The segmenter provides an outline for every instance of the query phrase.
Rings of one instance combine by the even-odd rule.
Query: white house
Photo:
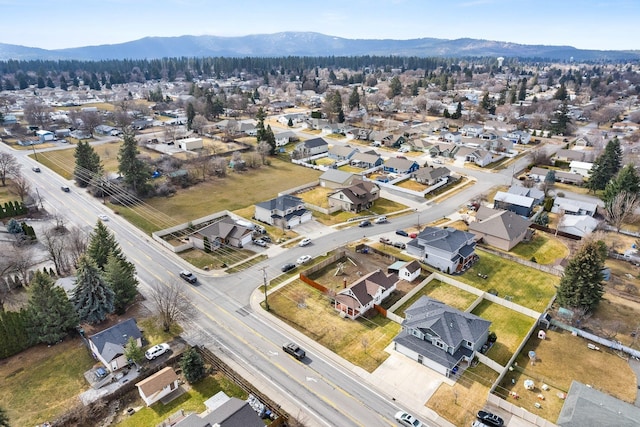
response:
[[[571,215],[585,215],[594,216],[598,207],[597,203],[561,197],[556,197],[551,211],[553,213],[563,213]]]
[[[272,225],[290,228],[308,221],[312,220],[312,213],[306,209],[302,199],[291,195],[283,195],[273,199],[259,203],[255,205],[255,212],[254,216],[256,220]]]
[[[408,282],[411,282],[419,277],[422,270],[419,262],[415,260],[408,262],[401,266],[399,270],[399,278]]]
[[[471,265],[477,258],[475,251],[476,242],[474,234],[462,231],[450,227],[444,228],[428,227],[421,231],[416,238],[408,242],[407,247],[407,252],[412,255],[416,256],[425,263],[441,271],[452,273],[462,271]]]
[[[184,150],[185,151],[198,149],[202,149],[203,147],[203,142],[202,138],[192,137],[193,138],[188,138],[182,139],[177,141],[179,145],[180,149]]]
[[[141,397],[147,406],[150,406],[177,389],[179,386],[179,378],[172,367],[165,367],[165,368],[143,380],[135,384]]]
[[[590,177],[591,170],[593,166],[593,163],[584,162],[580,161],[571,161],[569,166],[571,173],[578,174],[586,178]]]

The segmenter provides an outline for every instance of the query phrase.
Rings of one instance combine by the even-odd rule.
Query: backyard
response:
[[[477,298],[477,296],[451,285],[447,284],[436,279],[433,279],[395,311],[395,314],[404,318],[405,310],[418,300],[420,297],[425,296],[435,299],[461,311],[465,311]]]
[[[531,240],[527,242],[523,241],[516,245],[510,252],[527,261],[535,259],[535,262],[544,265],[558,263],[569,255],[569,248],[559,239],[541,232],[536,232]]]

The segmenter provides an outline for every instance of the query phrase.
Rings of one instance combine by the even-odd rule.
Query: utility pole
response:
[[[264,291],[264,298],[266,311],[268,311],[270,310],[268,302],[267,287],[267,280],[266,267],[264,267],[260,269],[263,273]]]

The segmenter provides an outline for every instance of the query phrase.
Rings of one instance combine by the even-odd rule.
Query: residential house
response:
[[[368,169],[382,165],[384,161],[374,150],[369,152],[360,152],[356,153],[351,157],[350,162],[351,166]]]
[[[419,139],[414,139],[409,142],[410,145],[412,149],[412,151],[429,152],[429,149],[434,145],[430,142],[425,140]]]
[[[588,147],[593,146],[594,138],[590,136],[584,135],[585,136],[581,136],[574,141],[574,145],[577,147]]]
[[[557,152],[555,156],[557,160],[568,162],[575,161],[579,161],[581,162],[585,160],[587,151],[582,150],[561,149]]]
[[[359,212],[363,210],[368,209],[373,205],[374,201],[378,199],[380,195],[380,188],[375,184],[368,181],[355,181],[352,185],[348,187],[340,189],[328,196],[328,202],[331,207],[339,206],[343,211],[350,212]]]
[[[301,142],[296,145],[295,150],[296,151],[302,154],[302,157],[309,157],[320,154],[329,152],[328,143],[322,138],[318,137]]]
[[[394,136],[390,133],[382,131],[372,131],[369,136],[368,139],[373,142],[383,146],[391,146],[394,141]]]
[[[494,207],[498,209],[502,209],[510,211],[524,217],[530,217],[534,206],[535,200],[534,198],[506,192],[498,191],[494,197]]]
[[[508,189],[508,193],[515,194],[522,196],[530,197],[534,199],[534,205],[540,205],[544,202],[545,196],[544,192],[534,187],[528,188],[518,184],[514,184]]]
[[[37,130],[35,133],[41,143],[44,143],[48,141],[52,141],[55,139],[55,135],[53,132],[46,130]]]
[[[282,115],[277,119],[278,123],[279,123],[285,126],[288,126],[289,122],[290,119],[292,123],[299,123],[303,121],[305,119],[306,115],[305,113],[288,113],[283,115]]]
[[[275,143],[276,147],[281,147],[286,145],[290,143],[296,136],[295,132],[290,131],[286,131],[282,132],[279,132],[275,134],[274,133]]]
[[[375,304],[379,304],[395,290],[398,279],[396,275],[387,275],[379,269],[360,278],[349,286],[336,294],[334,304],[335,309],[345,316],[354,320],[371,309]]]
[[[498,140],[500,136],[498,132],[491,130],[485,130],[479,135],[479,139],[487,141]]]
[[[250,395],[248,400],[244,401],[234,397],[230,397],[221,391],[204,402],[206,409],[202,414],[192,413],[172,424],[175,427],[262,427],[266,426],[261,417],[264,413],[264,405],[258,402]],[[262,407],[259,414],[250,404],[249,400]]]
[[[352,173],[343,171],[336,169],[329,169],[319,177],[319,183],[321,187],[332,188],[341,188],[346,187],[352,184],[356,179],[360,179],[360,177]]]
[[[108,370],[113,372],[126,366],[129,364],[124,352],[125,347],[130,338],[134,339],[138,347],[142,347],[142,335],[134,319],[130,318],[102,331],[88,337],[88,342],[90,349],[93,354]]]
[[[230,246],[238,248],[242,248],[251,243],[252,237],[252,230],[235,222],[232,218],[226,217],[199,230],[189,237],[195,246],[201,249],[205,249],[205,238],[209,243],[209,249],[212,250],[222,247]]]
[[[469,364],[488,339],[490,322],[470,313],[463,312],[426,296],[422,296],[404,312],[406,317],[402,324],[402,330],[394,340],[394,346],[395,350],[447,377],[454,373],[456,368],[465,363]]]
[[[570,168],[570,173],[577,174],[585,178],[589,178],[593,164],[593,163],[584,162],[580,161],[571,161],[569,166]]]
[[[369,140],[372,131],[371,129],[361,128],[356,128],[358,129],[354,129],[354,134],[357,130],[356,139],[363,140]]]
[[[458,144],[462,143],[462,134],[459,132],[453,132],[445,131],[447,132],[442,132],[440,137],[445,141],[454,144]]]
[[[575,185],[582,185],[584,181],[584,177],[578,174],[556,170],[554,171],[555,177],[555,181],[557,182],[574,184]],[[534,179],[538,181],[544,181],[549,169],[537,167],[533,167],[530,172],[530,176]]]
[[[570,386],[556,423],[560,427],[590,427],[603,426],[632,427],[637,426],[640,418],[640,408],[603,392],[594,387],[573,380]]]
[[[418,182],[422,184],[430,186],[434,185],[439,182],[444,181],[449,179],[451,173],[449,169],[445,167],[439,166],[441,167],[426,166],[417,170],[413,172],[411,176]]]
[[[358,149],[349,145],[334,145],[329,149],[328,153],[328,157],[338,161],[342,161],[350,159],[355,153],[359,152]]]
[[[519,243],[531,236],[532,232],[529,228],[531,221],[509,211],[498,209],[492,209],[481,206],[477,212],[475,221],[469,223],[469,231],[489,245],[505,251],[509,251]]]
[[[6,125],[12,125],[17,123],[18,122],[17,117],[15,114],[5,114],[3,117],[3,124]]]
[[[256,220],[261,221],[268,224],[285,228],[291,228],[302,223],[308,222],[312,219],[312,215],[310,211],[305,208],[303,200],[297,197],[290,195],[283,195],[270,200],[256,204],[254,216]]]
[[[476,239],[474,234],[447,227],[448,228],[426,227],[417,236],[407,244],[407,252],[412,255],[416,256],[425,263],[441,271],[452,273],[461,272],[472,265],[477,258],[475,253]]]
[[[117,128],[107,125],[102,124],[95,127],[94,132],[101,135],[111,136],[115,136],[120,132]]]
[[[505,138],[514,144],[523,144],[525,145],[529,143],[531,139],[531,134],[528,132],[520,130],[513,130],[505,134]]]
[[[404,264],[399,268],[398,275],[399,278],[408,282],[412,282],[417,279],[420,275],[422,271],[421,266],[419,262],[415,260],[411,261],[402,263]]]
[[[173,368],[168,366],[143,380],[135,384],[141,397],[147,406],[150,406],[169,394],[178,389],[179,385],[179,378]]]
[[[471,162],[476,164],[481,167],[483,167],[493,162],[493,155],[489,151],[481,149],[472,148],[470,147],[460,146],[455,150],[453,151],[452,156],[456,162],[462,163],[467,162]]]
[[[383,171],[387,172],[399,174],[409,174],[419,169],[419,164],[414,160],[410,160],[405,158],[397,157],[393,157],[388,159],[384,162],[384,166]]]
[[[451,158],[456,149],[461,148],[453,144],[442,142],[432,145],[428,150],[431,157],[441,156],[444,157]]]
[[[189,137],[191,138],[186,138],[175,140],[181,150],[186,151],[202,149],[203,147],[203,142],[202,138],[196,137]]]
[[[484,129],[482,125],[478,124],[464,124],[460,130],[461,134],[466,137],[471,138],[478,138],[483,131]]]
[[[561,197],[555,197],[551,212],[556,213],[564,213],[570,215],[585,215],[594,216],[597,211],[598,206],[597,203]]]
[[[600,221],[589,215],[563,215],[560,219],[557,229],[559,231],[577,236],[584,237],[590,234],[596,229],[600,222]]]

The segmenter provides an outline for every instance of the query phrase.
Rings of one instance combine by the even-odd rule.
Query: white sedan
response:
[[[110,218],[106,215],[104,214],[100,214],[99,213],[98,218],[103,221],[108,221],[109,219]]]
[[[311,243],[311,239],[309,238],[304,238],[301,242],[300,240],[299,246],[302,247],[309,245]]]
[[[296,262],[298,264],[304,264],[311,260],[311,256],[309,255],[304,255],[300,257],[299,257]]]
[[[420,421],[412,415],[406,412],[401,411],[396,413],[394,418],[402,425],[406,427],[422,427],[423,425],[421,421]]]

